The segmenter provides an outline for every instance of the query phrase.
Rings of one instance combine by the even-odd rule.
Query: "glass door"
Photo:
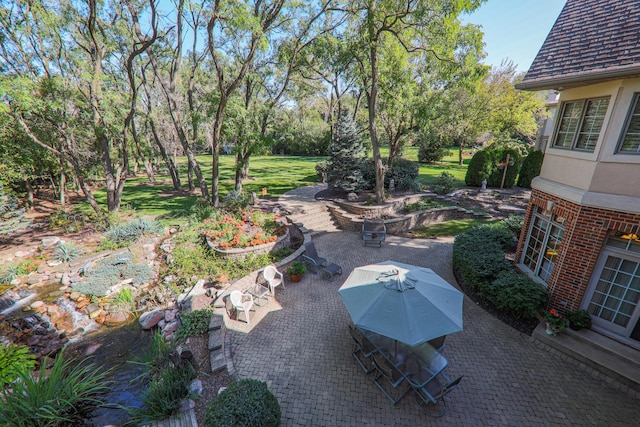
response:
[[[605,250],[601,256],[591,288],[590,294],[587,298],[588,303],[587,310],[592,316],[593,323],[622,336],[637,339],[634,331],[640,316],[639,302],[640,298],[640,259],[613,251]]]

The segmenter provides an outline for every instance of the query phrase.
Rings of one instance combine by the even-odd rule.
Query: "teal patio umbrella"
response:
[[[463,330],[463,294],[430,269],[391,261],[363,266],[355,268],[338,291],[352,319],[355,326],[403,342],[411,347],[438,337]]]

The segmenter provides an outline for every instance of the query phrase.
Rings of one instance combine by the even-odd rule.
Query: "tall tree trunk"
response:
[[[27,201],[29,208],[30,211],[34,209],[34,190],[28,178],[26,179],[25,180],[25,185],[27,189]]]
[[[154,120],[150,115],[149,118],[149,123],[153,138],[155,143],[158,148],[171,177],[173,185],[173,189],[176,191],[181,191],[182,188],[179,176],[174,163],[172,159],[168,154],[158,135]]]
[[[59,199],[61,206],[65,206],[66,202],[66,175],[63,169],[61,169],[60,176],[59,186],[60,190]]]
[[[378,37],[374,32],[371,22],[369,26],[370,54],[371,78],[371,86],[368,95],[368,105],[369,127],[372,145],[376,182],[375,191],[376,203],[380,203],[384,202],[384,172],[376,126],[376,118],[378,95],[378,47]],[[369,13],[374,14],[371,10]]]

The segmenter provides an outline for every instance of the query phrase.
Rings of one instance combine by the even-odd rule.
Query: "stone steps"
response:
[[[548,346],[577,360],[593,371],[603,375],[609,379],[614,380],[630,390],[640,393],[640,351],[588,329],[577,331],[567,329],[556,336],[550,336],[545,333],[545,327],[542,322],[534,331],[532,337]]]

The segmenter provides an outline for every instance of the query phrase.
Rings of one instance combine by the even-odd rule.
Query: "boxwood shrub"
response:
[[[493,303],[497,308],[512,313],[515,317],[532,318],[548,302],[548,294],[546,289],[541,285],[520,274],[514,270],[510,261],[505,258],[505,250],[513,244],[515,231],[511,220],[492,224],[485,224],[471,228],[456,237],[453,250],[453,264],[464,283],[475,291],[483,298]]]
[[[497,277],[492,283],[490,288],[487,293],[487,298],[499,308],[512,313],[517,317],[533,318],[539,311],[543,310],[548,301],[549,297],[547,289],[543,286],[533,281],[524,275],[512,270],[507,270],[499,273]]]
[[[206,427],[222,426],[229,427],[276,427],[280,426],[281,409],[276,397],[271,393],[264,382],[253,379],[244,379],[230,384],[227,389],[220,393],[217,398],[207,406],[204,423]]]

